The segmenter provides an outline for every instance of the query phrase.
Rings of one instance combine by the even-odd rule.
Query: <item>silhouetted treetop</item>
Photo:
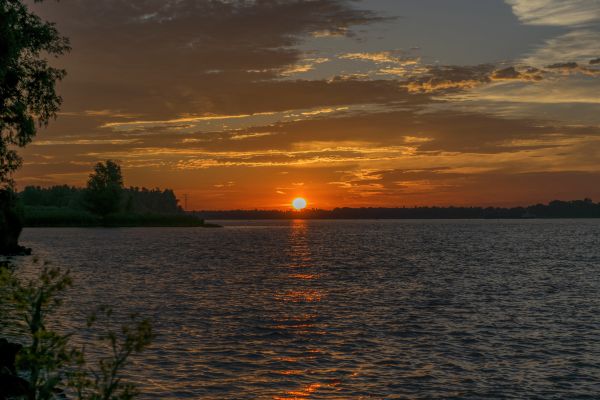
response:
[[[84,201],[87,207],[91,212],[102,216],[119,211],[123,188],[123,180],[120,165],[110,159],[105,162],[96,164],[94,171],[90,176],[88,181],[86,190],[84,193]]]

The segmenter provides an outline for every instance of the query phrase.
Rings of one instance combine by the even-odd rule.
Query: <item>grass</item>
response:
[[[184,214],[165,215],[161,214],[137,214],[123,213],[111,214],[103,218],[83,210],[55,207],[30,207],[26,206],[24,211],[26,227],[217,227],[218,225],[204,223],[204,220],[192,215]]]

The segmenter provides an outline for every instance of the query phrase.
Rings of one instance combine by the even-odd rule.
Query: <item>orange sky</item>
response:
[[[60,116],[22,152],[26,163],[16,177],[19,186],[67,184],[83,186],[94,163],[112,158],[122,163],[126,185],[173,188],[180,197],[187,193],[189,209],[288,208],[293,197],[307,197],[310,207],[445,205],[511,205],[590,197],[600,201],[600,11],[596,2],[538,0],[544,7],[535,7],[527,0],[396,1],[376,0],[351,1],[335,0],[260,2],[131,1],[119,2],[46,2],[34,7],[72,40],[72,53],[55,62],[69,71],[59,90],[65,100]]]

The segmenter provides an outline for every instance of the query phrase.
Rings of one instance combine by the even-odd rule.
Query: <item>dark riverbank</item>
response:
[[[219,227],[219,225],[207,223],[205,220],[195,215],[185,213],[171,214],[159,214],[147,213],[143,214],[131,213],[122,213],[112,214],[102,217],[90,213],[86,211],[55,207],[25,207],[24,222],[24,227]]]

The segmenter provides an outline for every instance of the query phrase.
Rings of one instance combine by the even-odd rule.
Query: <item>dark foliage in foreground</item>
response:
[[[540,204],[524,207],[503,208],[499,207],[423,207],[401,208],[336,208],[332,210],[324,210],[314,209],[299,211],[256,210],[208,211],[194,212],[199,218],[212,219],[293,219],[299,218],[314,219],[510,219],[533,218],[600,218],[600,203],[595,203],[590,199],[566,201],[555,200],[546,205]]]
[[[122,373],[133,355],[140,352],[149,345],[154,335],[149,321],[133,315],[127,324],[117,327],[112,324],[112,311],[105,307],[99,309],[99,313],[93,314],[88,320],[87,328],[95,327],[90,333],[91,342],[103,350],[96,363],[86,361],[84,348],[74,347],[71,343],[71,334],[66,334],[53,329],[50,322],[62,304],[66,290],[72,286],[72,280],[69,273],[45,264],[39,265],[39,275],[30,280],[19,278],[11,264],[0,260],[0,399],[54,400],[70,398],[80,400],[132,400],[137,393],[135,386],[123,380]]]

